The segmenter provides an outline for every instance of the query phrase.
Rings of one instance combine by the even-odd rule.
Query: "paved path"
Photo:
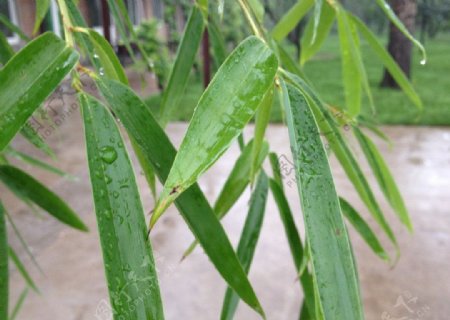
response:
[[[434,319],[438,320],[449,319],[450,307],[450,128],[384,127],[385,131],[395,144],[393,151],[383,142],[377,142],[391,167],[403,193],[415,225],[415,232],[412,236],[399,224],[384,200],[381,203],[398,237],[402,253],[400,260],[394,269],[379,260],[352,230],[351,235],[357,259],[367,319]],[[37,259],[45,272],[45,276],[41,275],[25,260],[42,293],[41,296],[31,292],[18,319],[96,319],[96,308],[103,305],[107,294],[91,196],[79,112],[74,112],[47,138],[58,154],[58,166],[80,178],[75,182],[69,182],[35,169],[32,174],[45,181],[65,198],[89,225],[91,232],[84,234],[65,228],[50,218],[37,219],[27,208],[2,189],[1,194],[20,228],[33,247]],[[225,289],[225,284],[199,248],[185,261],[180,264],[179,259],[193,237],[173,207],[158,224],[151,235],[158,266],[166,319],[210,320],[218,318]],[[301,295],[287,244],[273,199],[270,197],[262,233],[250,274],[250,278],[270,319],[296,319]],[[202,188],[209,199],[215,199],[238,154],[238,149],[234,146],[222,157],[200,181]],[[241,229],[249,195],[247,192],[223,221],[233,243],[237,242]],[[331,160],[338,191],[365,213],[364,208],[336,161]],[[286,128],[272,125],[268,132],[274,150],[289,157],[289,144]],[[287,188],[288,195],[299,226],[303,228],[296,187]],[[173,124],[167,127],[174,143],[178,145],[186,128],[186,124]],[[17,297],[24,283],[14,270],[11,283],[13,300]],[[257,319],[254,313],[241,303],[235,319]],[[142,195],[146,209],[153,206],[143,178],[139,175],[139,184],[145,190]],[[16,146],[22,150],[30,150],[23,141],[17,141]],[[12,245],[18,249],[17,238],[10,234]],[[364,171],[372,177],[369,168],[364,164]],[[382,237],[383,242],[393,252],[386,239]],[[408,305],[409,311],[402,303],[402,298]]]

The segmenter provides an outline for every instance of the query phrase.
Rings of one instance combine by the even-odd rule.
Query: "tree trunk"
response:
[[[388,50],[389,52],[409,79],[411,71],[410,69],[411,65],[412,43],[392,23],[390,23],[389,30],[389,37]],[[415,0],[391,0],[390,3],[394,11],[399,18],[410,32],[413,33],[415,25],[415,19],[417,12],[417,4]],[[381,83],[381,87],[399,88],[399,86],[387,70],[385,68],[383,79]]]

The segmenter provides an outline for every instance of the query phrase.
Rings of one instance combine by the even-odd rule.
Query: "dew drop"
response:
[[[109,164],[112,164],[117,158],[117,153],[115,149],[113,147],[109,146],[105,146],[100,149],[100,156],[103,161]]]

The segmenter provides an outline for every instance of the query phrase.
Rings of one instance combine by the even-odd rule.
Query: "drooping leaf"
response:
[[[259,39],[252,36],[243,41],[230,55],[218,71],[200,99],[175,159],[161,195],[151,218],[151,226],[155,224],[157,220],[172,202],[185,190],[196,181],[227,149],[231,143],[241,132],[244,126],[249,122],[267,91],[272,84],[278,64],[275,56],[268,46]]]
[[[17,34],[23,41],[28,42],[30,41],[30,38],[23,32],[21,28],[10,21],[5,15],[0,13],[0,23],[2,24],[8,29],[12,32]]]
[[[197,184],[194,184],[174,202],[191,230],[216,268],[229,285],[234,289],[245,302],[262,315],[262,309],[224,230]],[[161,182],[165,183],[176,154],[176,150],[145,104],[131,89],[113,80],[101,79],[99,85],[102,93],[115,114],[124,126],[131,138],[141,149],[148,163],[152,165]]]
[[[174,64],[170,73],[166,89],[164,90],[160,110],[160,122],[164,128],[170,117],[173,111],[178,107],[186,87],[197,52],[200,45],[205,26],[204,18],[199,8],[194,5],[192,9],[179,46],[177,52]]]
[[[273,29],[271,33],[272,37],[278,42],[284,39],[296,26],[299,22],[306,14],[311,8],[314,4],[314,0],[300,0],[280,19]]]
[[[320,21],[323,4],[324,1],[322,0],[316,0],[314,4],[313,21],[313,28],[311,42],[315,42]]]
[[[303,261],[305,261],[305,267],[306,265],[306,260],[304,256],[304,252],[300,237],[288,202],[283,190],[277,181],[272,178],[269,183],[271,191],[277,205],[289,245],[292,257],[297,271],[301,270]],[[300,280],[304,295],[304,301],[306,305],[307,313],[313,316],[315,312],[313,282],[312,277],[309,271],[303,270],[300,276]]]
[[[22,128],[20,132],[21,135],[29,142],[38,149],[40,150],[54,159],[56,158],[56,156],[54,152],[51,148],[44,140],[29,124],[25,124]]]
[[[52,33],[45,33],[31,42],[14,56],[0,71],[0,129],[2,133],[0,137],[0,152],[5,147],[22,127],[26,121],[42,102],[55,90],[58,85],[74,66],[78,59],[78,55],[73,49],[68,47],[62,40]]]
[[[367,42],[380,59],[386,68],[395,80],[405,93],[410,99],[419,109],[423,109],[422,101],[414,89],[412,85],[406,76],[392,57],[386,50],[376,37],[359,18],[353,15],[350,15],[351,21],[355,24],[366,40]]]
[[[10,58],[14,55],[14,51],[10,44],[9,43],[5,35],[0,30],[0,64],[1,64],[5,65]]]
[[[330,31],[334,21],[335,17],[335,12],[329,4],[326,1],[321,8],[320,16],[315,38],[313,37],[314,33],[315,25],[314,27],[315,21],[314,19],[310,19],[305,29],[304,34],[301,40],[300,65],[301,63],[302,67],[306,62],[318,52],[328,35]]]
[[[8,254],[8,245],[7,232],[5,218],[5,210],[0,200],[0,319],[8,319],[9,293],[9,277]]]
[[[265,173],[261,170],[256,185],[251,197],[249,210],[239,242],[237,250],[237,254],[241,262],[245,272],[248,273],[250,269],[263,221],[268,191],[268,178]],[[229,286],[225,294],[225,295],[220,318],[223,320],[229,320],[233,319],[239,300],[239,296]]]
[[[302,79],[292,74],[284,73],[289,81],[300,90],[307,98],[321,132],[325,137],[335,155],[354,187],[374,218],[398,250],[398,246],[395,235],[387,222],[373,193],[360,167],[340,130],[332,116],[319,98]]]
[[[20,197],[31,201],[46,211],[54,217],[64,223],[76,229],[83,231],[89,230],[72,209],[58,196],[34,178],[18,168],[8,165],[0,165],[0,180],[15,194]]]
[[[318,293],[321,308],[326,319],[338,319],[347,320],[363,318],[363,314],[356,271],[350,244],[340,208],[326,152],[322,143],[317,125],[306,99],[298,89],[290,85],[286,86],[282,83],[282,94],[283,104],[286,109],[287,121],[291,145],[296,171],[296,176],[308,240],[310,247],[310,256],[313,273],[313,277]]]
[[[218,219],[222,219],[225,216],[240,197],[250,182],[251,164],[253,150],[254,140],[251,140],[244,148],[241,153],[234,166],[218,196],[218,197],[214,205],[214,212]],[[267,142],[263,142],[256,160],[256,166],[260,168],[269,151],[269,146]],[[194,241],[183,254],[183,258],[186,258],[195,248],[198,242]]]
[[[392,207],[402,223],[407,227],[409,231],[413,230],[412,223],[402,197],[388,167],[376,146],[359,128],[355,127],[354,126],[353,131],[356,137],[377,180],[381,190]]]
[[[7,319],[11,320],[15,320],[19,312],[23,305],[23,303],[25,300],[27,296],[29,291],[27,287],[21,292],[21,293],[17,301],[9,318]]]
[[[278,161],[278,156],[276,153],[272,152],[270,152],[269,155],[269,160],[271,165],[273,177],[273,179],[279,186],[283,191],[284,189],[282,177],[279,160]]]
[[[420,50],[422,57],[421,64],[425,64],[426,60],[426,53],[425,49],[421,43],[413,37],[413,36],[404,25],[394,12],[389,4],[386,0],[376,0],[377,3],[393,24]]]
[[[99,71],[100,75],[104,75],[128,85],[128,80],[124,70],[119,60],[109,42],[102,36],[95,31],[96,30],[89,29],[88,34],[92,42],[95,51],[94,55],[94,59],[98,58],[102,66]]]
[[[389,256],[379,241],[376,235],[369,226],[355,209],[344,199],[340,197],[340,204],[343,214],[365,241],[374,252],[376,254],[383,260],[389,261]]]
[[[111,305],[114,312],[114,319],[128,318],[133,319],[164,319],[162,304],[159,289],[155,264],[150,243],[146,237],[146,227],[144,213],[130,160],[121,136],[112,116],[109,112],[100,102],[82,93],[79,97],[85,126],[85,134],[90,175],[95,205],[96,214]]]
[[[41,24],[46,15],[49,10],[51,2],[50,0],[36,0],[36,5],[35,22],[33,30],[33,34],[36,34],[39,30]]]
[[[36,292],[39,293],[39,291],[33,280],[26,269],[22,262],[19,258],[15,251],[14,252],[13,248],[9,247],[8,250],[8,254],[11,259],[19,272],[25,281],[28,285],[30,287]]]

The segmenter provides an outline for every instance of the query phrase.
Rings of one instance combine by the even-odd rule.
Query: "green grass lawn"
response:
[[[383,67],[376,56],[364,42],[361,43],[364,60],[376,107],[376,114],[372,115],[366,98],[363,99],[363,113],[371,116],[381,123],[392,124],[450,125],[450,35],[442,35],[425,43],[428,56],[427,64],[423,66],[418,63],[420,59],[416,51],[412,65],[413,71],[412,82],[423,102],[424,108],[422,114],[401,91],[378,87],[383,74]],[[344,106],[344,95],[342,85],[338,37],[331,36],[314,59],[306,64],[304,71],[324,100],[333,105]],[[188,121],[202,92],[201,82],[192,80],[178,109],[173,116],[173,120]],[[158,109],[160,99],[159,95],[148,97],[147,102],[154,112]],[[281,121],[281,114],[279,106],[275,103],[272,115],[272,121]]]

